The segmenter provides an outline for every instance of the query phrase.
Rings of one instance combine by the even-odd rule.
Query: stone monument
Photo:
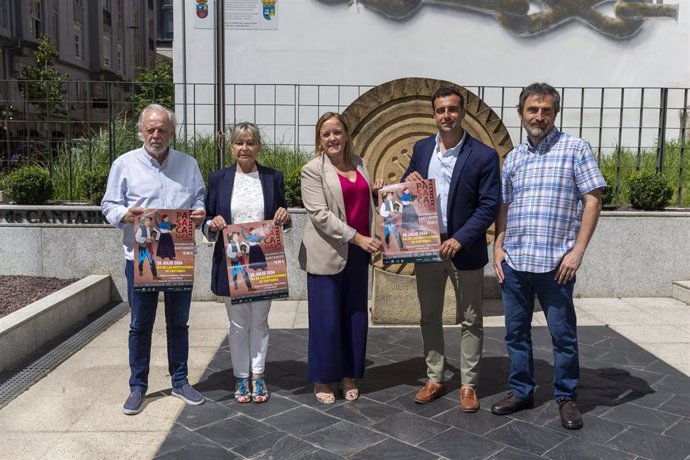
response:
[[[433,92],[441,86],[453,85],[459,88],[465,99],[466,116],[462,123],[463,127],[469,134],[495,149],[502,159],[513,148],[509,133],[496,113],[475,94],[459,85],[445,81],[421,78],[404,78],[382,84],[361,95],[343,113],[351,128],[353,151],[364,159],[372,178],[383,178],[387,184],[399,182],[409,163],[414,143],[420,139],[436,133],[437,128],[433,119],[430,98]],[[417,324],[419,320],[419,311],[414,274],[414,264],[389,265],[384,267],[378,255],[373,268],[372,319],[377,324]],[[450,281],[446,287],[444,322],[453,325],[456,321],[455,297]],[[495,279],[486,279],[485,284],[485,294],[491,290],[491,282],[496,292]],[[493,238],[492,228],[489,232],[487,243]]]

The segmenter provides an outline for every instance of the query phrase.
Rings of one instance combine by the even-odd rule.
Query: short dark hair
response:
[[[539,99],[549,96],[553,97],[554,103],[554,110],[557,115],[560,111],[560,104],[561,100],[560,95],[554,87],[546,83],[533,83],[524,88],[520,94],[519,99],[518,111],[522,114],[526,99],[530,96],[535,96]]]
[[[454,86],[443,86],[434,91],[431,97],[432,110],[435,110],[435,99],[442,98],[454,95],[458,96],[460,101],[460,108],[464,110],[464,105],[465,103],[464,98],[460,91],[460,89]]]

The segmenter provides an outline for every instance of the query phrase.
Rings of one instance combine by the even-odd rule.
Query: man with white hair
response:
[[[142,110],[137,124],[138,134],[143,146],[122,155],[114,161],[111,167],[106,191],[101,203],[103,214],[112,225],[124,231],[123,242],[127,283],[127,295],[131,310],[131,318],[129,336],[130,394],[123,407],[123,412],[128,415],[138,414],[142,410],[148,385],[152,332],[158,300],[158,292],[134,292],[134,258],[134,217],[143,213],[144,208],[173,209],[192,209],[191,218],[197,224],[203,223],[205,218],[205,186],[196,160],[190,156],[169,147],[175,132],[176,122],[173,112],[157,104],[151,104]],[[168,358],[168,367],[172,382],[172,395],[192,405],[203,404],[204,397],[190,385],[187,378],[188,342],[188,322],[191,300],[191,291],[164,293]]]

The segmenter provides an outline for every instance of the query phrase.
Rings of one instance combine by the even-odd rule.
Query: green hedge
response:
[[[30,166],[24,166],[9,173],[4,180],[4,192],[9,200],[21,204],[41,205],[45,203],[52,198],[53,190],[49,171],[42,167],[28,165]]]

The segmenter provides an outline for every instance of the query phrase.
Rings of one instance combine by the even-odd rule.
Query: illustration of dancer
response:
[[[227,247],[227,256],[230,258],[232,274],[232,279],[235,289],[238,289],[237,274],[241,273],[249,291],[255,291],[251,284],[247,270],[247,260],[249,257],[247,251],[247,244],[240,241],[240,232],[232,232],[230,235],[230,242]]]
[[[135,240],[138,246],[138,266],[139,276],[143,276],[143,265],[145,261],[148,261],[153,277],[153,279],[161,279],[158,277],[152,243],[157,238],[157,233],[151,225],[151,217],[145,217],[140,223],[140,224],[135,235]]]
[[[384,239],[386,248],[390,248],[390,234],[393,234],[398,244],[400,250],[403,251],[407,249],[405,249],[399,232],[397,220],[400,215],[399,211],[396,212],[395,207],[397,205],[399,210],[402,206],[399,202],[393,200],[395,194],[392,192],[385,192],[384,197],[384,201],[381,205],[380,210],[380,214],[383,218],[384,228]]]
[[[171,223],[168,215],[164,214],[158,219],[158,213],[155,214],[156,226],[158,227],[160,234],[158,243],[158,247],[156,252],[156,256],[162,259],[166,259],[174,260],[176,256],[174,243],[171,231],[177,226]]]
[[[402,195],[398,197],[402,205],[402,222],[401,226],[404,230],[413,231],[419,229],[419,219],[413,203],[418,196],[411,193],[408,187],[404,187]]]
[[[267,264],[265,256],[260,243],[263,241],[264,237],[255,227],[250,227],[248,232],[243,226],[241,229],[243,238],[249,245],[249,268],[253,270],[262,270],[267,268]]]

